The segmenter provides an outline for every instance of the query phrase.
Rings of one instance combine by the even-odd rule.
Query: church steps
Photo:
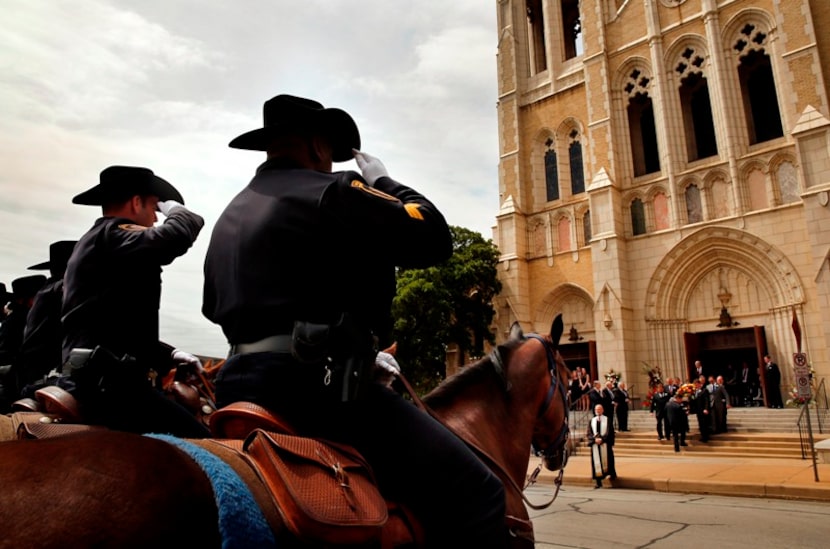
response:
[[[620,432],[616,434],[615,455],[622,457],[653,457],[686,456],[697,459],[718,458],[739,458],[802,459],[801,443],[797,423],[800,413],[799,409],[733,408],[727,413],[728,432],[711,436],[708,443],[700,443],[696,417],[690,416],[690,432],[687,436],[688,446],[682,447],[679,454],[674,452],[673,440],[657,441],[656,422],[647,411],[634,410],[629,417],[629,432]],[[830,421],[822,420],[823,433],[819,433],[817,422],[813,419],[814,441],[830,439]],[[587,453],[584,433],[574,433],[578,444],[577,453]]]

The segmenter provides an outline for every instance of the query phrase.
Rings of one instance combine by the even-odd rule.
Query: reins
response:
[[[535,482],[541,470],[541,464],[530,476],[524,489],[518,485],[503,465],[482,448],[474,441],[469,440],[435,415],[416,393],[406,378],[401,373],[397,376],[417,407],[425,411],[458,436],[484,461],[492,468],[500,473],[500,477],[506,479],[505,484],[518,494],[523,502],[534,510],[546,509],[555,501],[561,487],[564,470],[564,466],[554,480],[556,488],[550,501],[540,505],[532,503],[523,492]],[[556,374],[556,361],[550,346],[544,338],[536,334],[530,334],[526,337],[539,340],[542,344],[545,351],[551,377],[551,383],[545,398],[537,415],[537,419],[543,417],[551,405],[556,392],[557,387],[563,388]],[[489,355],[489,361],[502,382],[502,386],[506,393],[513,389],[508,380],[503,358],[496,347]],[[567,417],[566,422],[556,439],[550,446],[554,446],[568,434]],[[567,410],[567,394],[562,390],[563,403]],[[519,520],[514,517],[507,517],[510,519]]]

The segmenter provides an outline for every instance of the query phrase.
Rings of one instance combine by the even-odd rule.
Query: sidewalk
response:
[[[671,457],[616,457],[617,478],[613,483],[608,479],[603,480],[603,486],[680,493],[691,493],[788,499],[798,499],[830,502],[830,464],[818,464],[819,483],[815,481],[812,459],[726,458],[687,456],[681,453]],[[564,473],[563,486],[592,486],[590,457],[585,451],[570,458]],[[552,485],[555,475],[543,468],[537,479],[537,485]],[[540,458],[531,457],[528,474],[532,473],[540,462]]]

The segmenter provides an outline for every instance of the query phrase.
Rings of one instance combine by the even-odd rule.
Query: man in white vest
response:
[[[609,477],[613,481],[617,478],[614,462],[613,448],[614,442],[614,433],[613,422],[604,413],[604,407],[598,403],[594,408],[595,415],[589,423],[587,438],[591,453],[592,477],[596,483],[595,488],[602,488],[602,478]]]

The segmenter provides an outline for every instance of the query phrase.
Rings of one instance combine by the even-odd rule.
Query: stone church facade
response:
[[[571,366],[584,366],[601,378],[613,369],[642,397],[647,388],[646,368],[659,366],[665,377],[689,378],[694,360],[701,360],[710,373],[724,372],[727,365],[758,367],[766,352],[781,366],[784,399],[794,381],[793,356],[799,349],[792,323],[797,318],[801,347],[819,378],[830,376],[830,114],[827,83],[830,76],[830,32],[830,2],[823,0],[497,0],[498,40],[499,204],[493,238],[501,253],[499,275],[504,288],[496,303],[498,339],[502,340],[515,320],[527,330],[547,333],[552,317],[561,311],[566,324],[563,353]]]

